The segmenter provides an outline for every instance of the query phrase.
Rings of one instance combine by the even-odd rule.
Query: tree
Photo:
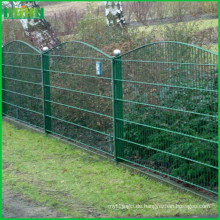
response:
[[[44,19],[18,19],[21,23],[24,30],[25,34],[30,40],[35,47],[42,51],[44,47],[48,47],[49,49],[60,43],[59,39],[56,36],[54,31],[51,26],[49,22],[48,22]],[[8,2],[10,1],[4,1],[2,5],[7,8],[12,7],[21,8],[23,4],[24,5],[28,8],[40,8],[36,1],[32,1],[34,2],[29,1],[25,2],[19,1]]]
[[[134,15],[137,21],[137,22],[141,22],[143,25],[147,25],[147,21],[151,19],[152,19],[152,7],[154,2],[146,1],[148,2],[130,2],[132,9]]]
[[[122,4],[120,1],[106,1],[105,4],[105,11],[107,24],[110,26],[114,26],[122,28],[124,28],[126,27],[126,23],[125,19],[123,15]]]

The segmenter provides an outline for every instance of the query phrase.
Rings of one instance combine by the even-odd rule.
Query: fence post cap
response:
[[[113,52],[114,56],[119,56],[121,54],[121,50],[117,49],[116,48]]]
[[[47,47],[43,47],[43,51],[46,51],[50,48]]]

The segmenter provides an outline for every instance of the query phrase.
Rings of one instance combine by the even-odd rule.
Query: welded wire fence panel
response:
[[[3,114],[13,118],[15,118],[29,124],[33,125],[37,127],[43,128],[44,122],[43,114],[42,89],[41,59],[41,53],[34,48],[24,42],[20,41],[13,41],[2,48],[2,90],[2,108]]]
[[[143,46],[121,56],[112,57],[92,46],[82,42],[75,41],[63,43],[46,52],[42,53],[24,42],[15,41],[3,46],[2,86],[3,98],[2,106],[3,114],[37,127],[42,128],[47,132],[96,150],[114,156],[116,161],[126,161],[173,179],[195,186],[217,194],[218,178],[218,84],[217,55],[213,53],[191,45],[175,42],[159,42]]]
[[[44,69],[45,74],[48,74],[49,80],[45,87],[50,89],[50,99],[45,101],[46,108],[50,108],[51,115],[46,114],[46,117],[51,128],[46,128],[48,132],[51,132],[66,137],[79,143],[113,155],[113,138],[112,93],[111,62],[111,58],[97,49],[89,45],[79,42],[66,42],[54,48],[43,55],[45,61],[45,57],[49,57],[49,62],[48,69]],[[99,72],[96,69],[98,64]]]
[[[117,81],[122,81],[123,98],[120,100],[123,104],[123,119],[115,119],[123,123],[124,134],[123,138],[117,138],[123,146],[120,151],[118,158],[122,160],[131,162],[157,172],[213,192],[217,194],[218,166],[218,137],[217,130],[218,126],[217,91],[218,72],[217,65],[217,55],[193,46],[182,43],[172,42],[160,42],[144,46],[121,56],[121,61],[122,75],[122,79]]]

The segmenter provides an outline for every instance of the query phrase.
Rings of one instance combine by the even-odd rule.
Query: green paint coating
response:
[[[50,74],[48,70],[49,70],[49,56],[44,56],[46,55],[42,54],[42,71],[43,77],[42,75],[43,81],[43,87],[44,109],[44,128],[46,133],[49,133],[48,130],[51,130],[51,117],[47,117],[51,115],[51,106],[50,102],[45,101],[48,100],[50,100]],[[47,51],[46,53],[48,53]],[[48,71],[45,71],[46,70]]]
[[[123,157],[124,153],[123,154],[124,148],[124,142],[121,140],[119,140],[124,138],[124,134],[123,115],[123,102],[120,100],[123,100],[122,83],[122,73],[121,58],[119,57],[115,57],[113,60],[113,90],[114,90],[113,94],[113,98],[114,106],[113,104],[114,112],[114,126],[115,146],[115,154],[114,154],[116,162],[120,161],[119,160],[119,156]]]
[[[5,101],[6,97],[5,99],[6,92],[5,91],[6,87],[6,83],[4,77],[5,76],[4,65],[2,65],[2,101]],[[7,111],[6,107],[8,106],[3,102],[2,103],[2,114],[4,115]],[[2,64],[4,64],[4,58],[3,49],[2,52]]]
[[[206,97],[205,102],[216,97],[218,90],[210,85],[211,80],[203,80],[202,74],[211,76],[214,82],[217,72],[217,55],[211,52],[195,46],[178,42],[160,42],[148,44],[117,57],[111,57],[98,49],[86,43],[77,41],[65,42],[43,53],[23,41],[13,41],[3,47],[2,66],[2,114],[16,119],[9,110],[10,106],[22,112],[29,112],[40,116],[44,125],[40,126],[34,123],[29,123],[23,119],[17,118],[26,123],[44,129],[46,133],[51,133],[112,156],[116,162],[125,161],[160,174],[192,185],[213,193],[218,194],[213,182],[218,170],[214,159],[204,161],[203,155],[195,159],[191,155],[187,155],[187,151],[192,150],[185,143],[177,142],[181,139],[200,144],[205,147],[212,146],[210,155],[217,147],[217,140],[208,136],[199,136],[197,132],[200,128],[197,124],[193,125],[195,127],[194,132],[188,133],[183,130],[177,130],[172,119],[190,116],[195,124],[201,118],[201,127],[213,121],[217,123],[217,111],[212,110],[213,105],[208,112],[195,109],[187,109],[184,105],[178,106],[173,105],[177,99],[169,106],[159,102],[158,94],[166,100],[171,94],[178,94],[180,98],[189,95],[197,100]],[[75,139],[73,133],[71,137],[57,131],[52,126],[51,120],[65,123],[66,127],[73,126],[85,131],[112,138],[114,143],[114,154],[91,144]],[[109,93],[99,93],[81,90],[75,87],[70,87],[51,85],[50,74],[54,74],[66,77],[84,77],[88,80],[102,80],[113,83]],[[100,130],[89,125],[51,114],[51,106],[62,106],[65,114],[65,109],[77,110],[82,114],[90,114],[87,120],[97,117],[102,117],[113,122],[113,134],[109,134],[109,131]],[[58,101],[51,98],[51,90],[63,94],[74,93],[78,97],[89,97],[89,100],[106,100],[112,102],[113,111],[109,114],[79,106],[75,103],[63,103],[62,95]],[[74,59],[80,62],[85,61],[89,63],[99,61],[103,63],[103,76],[97,76],[89,71],[82,74],[75,69],[76,64],[69,63],[72,69],[68,71],[60,71],[63,69],[52,69],[49,64],[60,58],[64,60]],[[172,173],[169,169],[159,169],[163,162],[163,157],[167,160],[176,160],[178,165],[183,167],[192,164],[195,169],[200,168],[202,172],[196,174],[198,178],[205,174],[210,175],[199,182],[185,177],[189,170],[184,175]],[[165,116],[166,120],[164,124],[170,124],[175,127],[164,127],[157,123],[153,124],[149,121],[140,121],[133,118],[127,118],[126,111],[129,106],[135,107],[132,112],[133,116],[137,111],[142,111],[141,116],[147,115],[156,120],[158,115],[151,114],[152,109]],[[8,55],[12,61],[17,55],[25,57],[31,56],[36,58],[41,55],[41,67],[32,66],[27,62],[20,65],[5,61]],[[41,72],[42,76],[42,82],[30,80],[7,74],[8,69],[27,71],[34,74]],[[9,86],[11,82],[15,86],[21,83],[27,87],[42,88],[42,93],[40,97],[18,91],[12,91]],[[7,98],[12,94],[23,99],[27,98],[43,104],[43,111],[38,110],[36,106],[22,106]],[[147,155],[151,156],[149,152],[156,152],[157,158],[157,163],[161,163],[158,167],[151,164],[144,164],[136,159],[141,149]],[[72,44],[84,49],[80,55],[73,54],[63,55],[58,53],[67,44]],[[166,82],[157,77],[155,81],[153,74],[148,82],[146,79],[151,72],[147,70],[159,72],[161,77],[165,77],[167,72],[171,74],[176,73],[178,77],[175,81],[169,76]],[[175,149],[186,148],[185,155],[165,148],[173,136],[177,139]],[[152,141],[164,144],[160,148],[152,142],[141,143],[138,139],[150,137],[150,132],[157,134]],[[140,97],[131,100],[126,89],[126,84],[131,84],[130,90],[136,88],[141,89],[132,92],[136,95],[140,91]],[[157,91],[154,102],[146,102],[151,89]],[[31,50],[25,51],[16,51],[20,44]],[[183,58],[178,54],[182,51],[190,53]],[[128,154],[129,147],[137,151],[135,154]],[[93,56],[86,51],[93,51],[101,57]],[[126,136],[127,132],[133,132],[129,140]],[[188,125],[189,121],[184,121],[183,129]],[[160,59],[161,52],[165,54],[165,59]],[[143,93],[143,87],[148,88],[148,93]],[[105,76],[106,71],[111,71],[111,75]],[[138,74],[146,74],[141,78],[137,78]],[[187,83],[180,83],[183,76],[184,79]],[[17,45],[13,51],[9,48],[13,48],[13,44]],[[133,138],[139,133],[141,137]],[[197,71],[203,73],[193,75]],[[163,141],[162,137],[170,137]],[[126,128],[129,124],[131,131]],[[171,115],[166,118],[166,113]],[[64,125],[61,130],[66,130]],[[144,57],[147,53],[149,58]],[[182,75],[188,73],[187,77]],[[158,49],[158,45],[163,45]],[[109,65],[109,70],[105,67]],[[179,55],[180,59],[176,59]]]

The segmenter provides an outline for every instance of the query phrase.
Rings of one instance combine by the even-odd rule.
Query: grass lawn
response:
[[[190,25],[191,24],[198,24],[199,26],[199,31],[201,31],[208,28],[214,27],[218,27],[218,19],[209,19],[205,20],[199,20],[184,22],[180,22],[177,24],[181,25],[182,23],[186,23]],[[154,28],[157,33],[158,30],[158,34],[159,36],[159,32],[163,31],[165,26],[168,25],[168,26],[173,24],[163,24],[159,25],[152,25],[147,27],[143,26],[136,28],[139,29],[141,31],[151,32]]]
[[[180,191],[164,183],[134,173],[114,163],[73,146],[59,141],[54,138],[25,129],[18,129],[13,125],[3,121],[3,144],[2,148],[3,172],[3,184],[11,188],[11,190],[22,194],[26,197],[46,206],[54,208],[58,211],[70,217],[126,217],[130,216],[139,217],[171,216],[194,215],[208,215],[217,213],[217,203],[208,202],[187,192]],[[136,207],[114,209],[108,206],[117,204],[126,205],[148,205],[143,208],[134,208]],[[192,205],[208,205],[208,208],[195,207],[188,209]],[[175,207],[179,204],[179,208]]]
[[[206,20],[198,20],[185,22],[183,23],[186,23],[190,25],[194,23],[194,24],[198,25],[198,31],[202,31],[206,29],[214,27],[218,27],[218,19],[208,19]],[[161,34],[162,34],[166,25],[169,26],[173,24],[162,24],[160,25],[153,25],[146,27],[144,26],[136,28],[136,30],[143,32],[142,34],[145,33],[149,33],[154,30],[155,36],[160,39],[161,38],[162,38]],[[214,44],[210,45],[203,45],[202,47],[211,51],[218,53],[218,44]],[[177,24],[180,25],[184,22],[181,22],[180,22]],[[135,29],[130,29],[134,31],[135,31]]]

